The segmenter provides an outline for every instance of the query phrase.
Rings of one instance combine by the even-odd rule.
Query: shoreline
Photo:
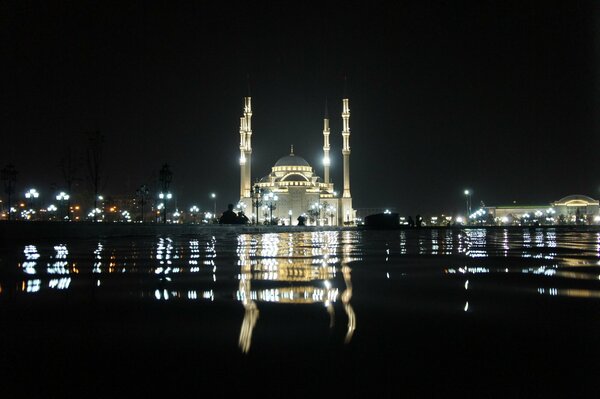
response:
[[[407,227],[403,226],[384,228],[361,226],[280,226],[258,225],[229,225],[207,224],[148,224],[114,223],[73,222],[1,221],[0,226],[0,239],[10,240],[60,238],[93,238],[116,237],[138,237],[164,235],[191,235],[201,233],[226,232],[248,234],[305,232],[326,231],[379,231],[402,230],[465,230],[480,229],[493,230],[504,229],[511,230],[534,229],[562,229],[600,231],[600,226],[570,225],[524,226],[437,226]]]

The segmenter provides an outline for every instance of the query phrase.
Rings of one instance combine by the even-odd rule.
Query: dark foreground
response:
[[[600,345],[600,233],[595,230],[531,229],[515,230],[334,231],[267,234],[239,234],[232,230],[213,234],[143,238],[46,240],[2,242],[0,249],[0,341],[2,390],[26,397],[111,397],[129,394],[138,397],[165,391],[168,397],[237,395],[272,397],[340,396],[351,397],[441,397],[455,394],[464,397],[597,397],[598,358]]]

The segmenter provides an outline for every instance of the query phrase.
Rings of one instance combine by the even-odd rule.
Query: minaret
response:
[[[350,138],[349,117],[350,117],[349,102],[348,98],[344,98],[343,101],[343,113],[342,111],[343,127],[342,133],[343,139],[343,146],[342,150],[343,158],[343,198],[351,198],[350,187],[350,170],[349,159],[351,151],[349,142]]]
[[[330,169],[330,155],[329,157],[330,145],[329,138],[330,134],[329,119],[327,107],[327,103],[326,101],[325,115],[324,119],[323,132],[324,143],[323,147],[324,155],[323,159],[324,171],[324,183],[329,185],[330,179],[329,173]]]
[[[251,153],[252,155],[251,138],[252,134],[251,123],[252,112],[251,107],[251,97],[244,97],[245,101],[244,110],[244,116],[240,118],[240,196],[242,198],[246,198],[250,197],[251,173]]]

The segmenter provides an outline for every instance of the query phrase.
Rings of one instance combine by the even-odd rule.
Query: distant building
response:
[[[538,205],[525,205],[500,206],[484,207],[482,214],[491,216],[497,223],[508,224],[519,224],[522,222],[546,224],[563,223],[588,223],[597,222],[600,215],[599,201],[584,195],[570,195],[557,201],[548,204]]]
[[[342,116],[343,124],[342,136],[343,140],[343,193],[338,197],[328,171],[330,166],[329,119],[326,111],[324,121],[323,136],[324,140],[323,151],[324,179],[316,175],[315,171],[305,159],[295,154],[292,147],[289,155],[280,158],[272,168],[271,173],[252,184],[251,173],[251,157],[252,153],[251,140],[252,135],[251,122],[252,113],[250,97],[246,97],[244,111],[240,124],[240,200],[238,205],[251,220],[257,220],[261,223],[272,219],[282,224],[297,224],[298,216],[303,215],[309,224],[330,225],[355,224],[356,212],[353,208],[350,187],[349,157],[350,153],[349,101],[346,97],[342,102],[343,108]]]

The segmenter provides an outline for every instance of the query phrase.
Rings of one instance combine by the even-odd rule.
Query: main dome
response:
[[[310,167],[309,163],[303,158],[299,156],[293,155],[295,154],[291,154],[281,158],[276,162],[274,166],[276,167],[293,166],[303,166]]]

